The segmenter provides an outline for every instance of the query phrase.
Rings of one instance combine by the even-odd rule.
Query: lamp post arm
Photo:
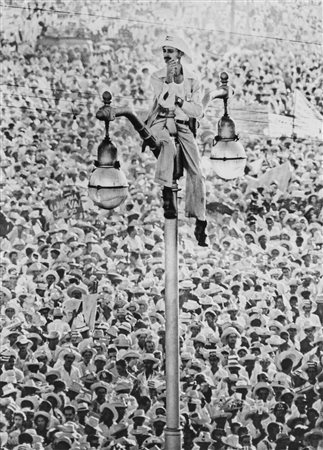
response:
[[[160,149],[160,143],[156,139],[151,133],[149,129],[141,119],[139,119],[133,111],[129,109],[121,107],[112,107],[111,104],[112,94],[106,91],[103,95],[103,99],[104,105],[97,111],[96,116],[97,119],[105,122],[106,130],[106,138],[110,139],[109,138],[109,123],[117,117],[126,117],[132,124],[144,142],[144,146],[149,146],[157,159]]]
[[[155,155],[157,151],[159,154],[160,144],[156,139],[151,133],[149,129],[142,120],[137,117],[135,113],[131,110],[125,109],[121,107],[117,107],[115,110],[115,117],[125,117],[131,122],[135,129],[143,140],[145,146],[149,146]]]

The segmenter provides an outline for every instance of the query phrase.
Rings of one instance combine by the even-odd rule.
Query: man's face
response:
[[[83,361],[87,364],[89,363],[92,357],[92,352],[90,351],[85,351],[83,354]]]
[[[210,354],[209,359],[210,364],[214,366],[214,365],[218,365],[219,361],[219,357],[216,355],[211,355]]]
[[[205,319],[209,325],[210,324],[211,324],[215,322],[216,316],[214,314],[210,313],[206,313],[205,315]]]
[[[16,252],[11,252],[11,253],[9,257],[12,263],[14,264],[18,263],[17,262],[18,253]]]
[[[275,412],[274,410],[274,413],[277,419],[278,418],[284,418],[286,414],[286,410],[282,408],[277,408]]]
[[[308,368],[307,372],[309,379],[313,379],[316,375],[317,374],[317,370],[316,367],[311,367],[309,368]]]
[[[227,339],[228,344],[231,345],[229,344],[234,345],[236,343],[237,339],[237,335],[235,334],[230,334]]]
[[[264,245],[265,244],[267,243],[267,239],[266,236],[260,236],[259,241],[259,243]]]
[[[73,421],[75,420],[75,416],[73,410],[69,408],[67,408],[64,413],[66,421]]]
[[[117,363],[116,366],[117,371],[119,375],[124,373],[125,369],[126,371],[126,366],[125,364]]]
[[[178,61],[181,55],[180,54],[179,50],[173,47],[170,47],[167,46],[163,47],[163,54],[164,60],[167,64],[170,61]]]
[[[95,365],[97,369],[97,371],[99,371],[103,370],[103,369],[105,365],[105,361],[101,360],[96,360],[95,363]]]
[[[215,283],[220,283],[222,280],[222,273],[216,272],[214,275],[214,279]]]
[[[5,287],[10,290],[14,290],[16,286],[17,278],[17,276],[10,275],[10,278],[5,280],[3,280],[2,285]]]
[[[55,278],[54,275],[51,274],[47,276],[46,279],[47,283],[51,285],[52,284],[55,282]]]
[[[0,267],[0,276],[2,277],[6,272],[6,266],[3,264],[1,264]]]
[[[190,328],[191,330],[192,337],[198,336],[196,335],[199,333],[200,329],[201,328],[197,326],[193,326]]]
[[[296,336],[297,332],[297,329],[291,328],[288,329],[288,331],[291,338],[292,336],[292,338]]]
[[[15,313],[15,309],[13,308],[7,308],[5,312],[6,316],[10,319],[12,319],[12,317],[13,317]]]
[[[23,423],[23,418],[19,415],[15,415],[14,420],[14,425],[17,427],[21,427]]]
[[[46,248],[42,250],[40,254],[42,255],[40,256],[44,259],[47,259],[48,257],[48,248]]]
[[[155,343],[152,341],[146,341],[145,345],[147,353],[153,353],[155,350]]]
[[[65,366],[67,367],[71,367],[75,359],[76,358],[72,355],[66,355],[64,359],[65,361]]]
[[[107,392],[105,388],[99,388],[98,390],[97,388],[96,394],[97,392],[97,397],[101,399],[105,397],[106,393]]]
[[[265,402],[266,402],[269,395],[269,393],[268,389],[259,389],[257,393],[258,399],[263,400]]]
[[[311,341],[315,340],[314,339],[314,334],[315,328],[309,328],[304,330],[305,333],[307,338]]]
[[[36,426],[38,426],[40,428],[44,428],[46,425],[46,420],[42,417],[37,417],[36,422],[35,420]]]
[[[59,339],[57,338],[53,339],[48,339],[48,344],[49,348],[55,348],[58,344]]]

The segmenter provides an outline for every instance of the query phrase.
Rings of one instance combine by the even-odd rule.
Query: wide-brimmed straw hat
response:
[[[177,49],[183,52],[185,57],[189,63],[192,63],[192,54],[188,44],[184,39],[178,36],[174,35],[166,35],[162,40],[160,44],[160,47],[172,47]]]

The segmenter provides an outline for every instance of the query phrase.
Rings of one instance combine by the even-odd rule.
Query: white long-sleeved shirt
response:
[[[176,108],[174,103],[175,101],[175,90],[183,89],[174,83],[166,83],[166,65],[164,68],[153,73],[151,79],[151,83],[154,93],[154,103],[146,121],[148,126],[152,126],[151,125],[158,114],[161,107]],[[201,116],[203,112],[203,108],[201,100],[201,91],[200,84],[195,73],[190,68],[183,64],[183,71],[184,79],[183,86],[184,92],[180,92],[184,101],[182,107],[180,109],[182,114],[188,118],[197,118]],[[165,103],[163,102],[170,96],[169,102]],[[180,112],[176,109],[175,114]]]

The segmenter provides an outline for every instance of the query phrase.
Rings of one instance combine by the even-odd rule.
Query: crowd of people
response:
[[[1,117],[2,144],[1,148],[0,293],[0,448],[8,450],[83,450],[97,448],[111,450],[161,450],[165,448],[166,404],[165,360],[165,279],[163,223],[160,188],[153,182],[155,159],[148,149],[142,154],[140,139],[122,118],[111,123],[110,136],[119,150],[119,159],[129,181],[129,195],[124,204],[115,211],[99,210],[88,197],[87,187],[97,148],[104,135],[102,124],[95,117],[104,90],[112,91],[114,105],[135,105],[139,112],[148,108],[150,73],[159,64],[154,42],[165,29],[154,1],[149,12],[140,1],[131,11],[124,2],[115,2],[106,15],[119,12],[120,17],[140,18],[141,23],[130,22],[116,30],[104,19],[62,14],[78,3],[57,1],[56,12],[46,7],[46,2],[29,2],[27,7],[8,2],[8,27],[1,35],[2,98]],[[225,182],[212,173],[206,150],[202,159],[207,173],[208,247],[200,249],[193,238],[193,225],[183,214],[184,191],[179,202],[180,416],[183,449],[317,450],[323,448],[323,280],[322,276],[323,214],[322,142],[289,137],[273,138],[261,134],[243,138],[248,159],[245,177]],[[292,112],[291,94],[298,87],[322,114],[322,77],[318,46],[295,41],[314,42],[322,30],[315,4],[292,9],[292,4],[248,2],[250,34],[262,23],[262,35],[286,36],[287,29],[290,41],[269,40],[242,35],[217,37],[205,30],[186,30],[195,51],[204,89],[214,87],[214,78],[225,69],[236,92],[231,108],[256,104],[271,105],[278,114]],[[40,46],[39,39],[50,30],[74,29],[81,21],[93,41],[93,47],[81,44],[69,48]],[[80,13],[102,15],[101,2],[85,2]],[[198,139],[203,151],[206,147],[202,137],[207,117],[201,120]],[[199,15],[199,26],[207,26],[211,11]],[[173,1],[174,18],[184,5]],[[143,25],[145,18],[158,24],[154,27]]]

